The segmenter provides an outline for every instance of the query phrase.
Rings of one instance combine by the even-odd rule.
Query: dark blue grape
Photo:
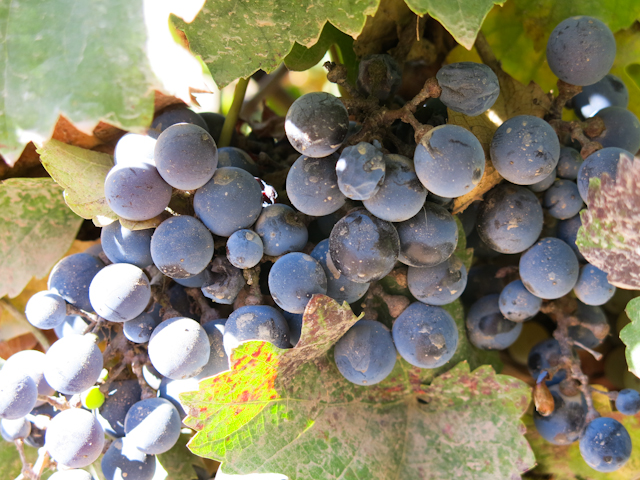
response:
[[[582,224],[580,216],[579,214],[569,219],[558,222],[556,236],[570,246],[580,261],[586,261],[580,252],[576,244],[577,232]]]
[[[561,240],[553,237],[548,237],[542,239],[521,256],[519,264],[520,277],[525,287],[536,296],[543,299],[558,299],[571,291],[577,282],[579,271],[579,263],[571,247]]]
[[[141,400],[141,388],[137,380],[116,380],[109,384],[109,388],[104,402],[96,416],[106,434],[115,438],[125,437],[124,423],[128,411],[135,403]]]
[[[131,320],[123,322],[123,333],[127,339],[134,343],[141,344],[148,342],[154,329],[160,323],[154,316],[144,311],[143,313]]]
[[[259,175],[258,165],[253,160],[247,152],[235,147],[223,147],[218,149],[218,168],[225,167],[236,167],[245,170],[255,177]]]
[[[349,329],[345,335],[335,344],[334,357],[338,370],[347,380],[357,385],[372,385],[380,382],[388,376],[395,366],[397,353],[389,330],[382,324],[378,322],[364,319],[359,321]]]
[[[417,177],[413,163],[410,159],[401,155],[390,154],[384,155],[385,169],[385,177],[378,190],[371,196],[363,201],[364,206],[372,213],[379,218],[391,222],[401,222],[409,219],[418,213],[424,204],[427,196],[427,191]]]
[[[210,181],[205,185],[197,190],[194,199],[194,210],[197,215],[210,231],[217,235],[227,237],[237,230],[250,227],[256,221],[262,210],[262,190],[259,184],[251,174],[244,170],[233,167],[218,168]]]
[[[286,320],[289,327],[290,342],[292,346],[296,346],[300,339],[302,330],[303,322],[303,314],[296,314],[284,311],[282,311],[282,314]]]
[[[205,281],[202,286],[201,290],[204,296],[217,303],[231,305],[235,300],[238,294],[246,284],[242,271],[236,267],[232,265],[226,257],[219,256],[215,258],[206,271]]]
[[[66,257],[59,261],[53,268],[49,276],[48,283],[48,289],[56,293],[69,303],[83,310],[91,312],[93,311],[89,298],[89,286],[94,277],[104,266],[103,262],[90,255],[83,253],[78,253]]]
[[[184,317],[190,318],[192,314],[191,302],[189,296],[186,292],[184,287],[178,284],[170,287],[168,291],[169,297],[169,303],[171,304],[172,308],[179,312],[180,315]]]
[[[67,335],[76,334],[81,335],[85,333],[90,324],[89,322],[82,317],[78,315],[67,315],[63,323],[56,327],[54,327],[54,331],[59,339]]]
[[[103,359],[101,351],[96,344],[98,338],[94,335],[68,335],[54,342],[46,353],[46,360],[44,368],[44,375],[48,384],[58,392],[71,395],[80,393],[89,388],[98,380],[103,367]]]
[[[458,239],[458,229],[454,218],[446,209],[431,202],[426,202],[421,210],[413,217],[396,225],[400,243],[400,251],[398,260],[407,265],[417,267],[430,267],[442,263],[452,255],[456,247]]]
[[[226,323],[223,338],[224,349],[227,355],[231,355],[232,350],[236,348],[243,342],[249,340],[260,340],[269,342],[280,348],[284,349],[290,347],[289,332],[288,323],[279,311],[269,306],[260,305],[256,306],[246,306],[236,309],[229,317]]]
[[[219,143],[220,137],[225,120],[225,116],[219,113],[211,112],[202,112],[198,114],[204,121],[207,126],[209,132],[212,137],[216,143]],[[232,135],[232,139],[231,143],[236,144],[237,139],[237,135],[234,129]]]
[[[576,149],[569,147],[561,147],[559,160],[557,166],[557,176],[564,179],[571,180],[576,180],[577,178],[579,169],[583,162],[583,159],[580,153]]]
[[[387,54],[375,54],[365,56],[360,60],[358,77],[357,82],[358,87],[365,95],[369,95],[375,97],[381,101],[385,101],[393,97],[401,84],[402,78],[402,69],[393,57]]]
[[[364,296],[369,287],[369,283],[358,283],[350,281],[338,271],[333,263],[329,254],[329,239],[325,239],[318,243],[310,254],[322,267],[325,273],[327,280],[327,290],[326,295],[341,303],[345,301],[348,303],[353,303]]]
[[[246,269],[256,266],[262,258],[264,251],[262,240],[256,232],[247,229],[243,229],[235,232],[228,238],[226,246],[226,255],[231,264],[238,268]]]
[[[148,353],[150,361],[159,373],[172,379],[182,379],[192,377],[200,373],[209,360],[210,346],[207,333],[198,322],[189,318],[181,317],[175,317],[164,321],[157,326],[151,336],[148,346]]]
[[[301,251],[307,243],[308,237],[308,231],[299,214],[294,211],[291,207],[281,204],[275,204],[263,208],[262,212],[258,218],[254,226],[254,230],[260,236],[263,243],[264,250],[264,254],[272,256],[276,256],[295,251]]]
[[[34,326],[43,330],[55,328],[63,323],[66,317],[66,313],[67,305],[64,299],[59,295],[52,291],[42,291],[33,295],[29,300],[25,308],[25,315],[28,321]]]
[[[191,124],[182,123],[170,126],[159,135],[154,152],[155,162],[158,172],[167,183],[173,187],[182,190],[195,190],[206,184],[213,175],[218,163],[217,147],[214,140],[204,128]]]
[[[56,415],[47,426],[45,438],[45,446],[52,457],[59,463],[69,467],[78,468],[86,467],[95,461],[101,454],[104,444],[104,432],[98,421],[89,411],[77,408],[72,408],[63,411]]]
[[[150,250],[150,244],[153,231],[150,229],[133,231],[121,226],[119,222],[116,221],[101,229],[101,242],[104,253],[112,263],[127,263],[135,265],[141,268],[145,268],[149,266],[153,263]]]
[[[610,29],[601,21],[595,18],[587,16],[576,16],[568,18],[557,25],[549,37],[546,50],[546,57],[550,68],[557,77],[570,84],[584,86],[593,84],[601,80],[611,69],[616,53],[616,45],[614,37]]]
[[[364,142],[360,142],[359,144],[347,147],[343,150],[336,165],[337,180],[340,191],[347,197],[356,200],[366,200],[376,193],[385,177],[385,165],[382,152],[371,144]]]
[[[466,324],[468,337],[472,344],[479,348],[487,350],[502,350],[507,348],[515,342],[519,335],[522,329],[522,323],[518,323],[511,321],[504,317],[499,308],[499,295],[495,294],[485,296],[477,301],[471,306],[467,315]]]
[[[616,291],[616,287],[610,284],[607,279],[607,273],[590,264],[586,264],[581,268],[578,280],[574,288],[574,292],[577,298],[587,305],[603,305],[612,298]]]
[[[603,121],[606,129],[599,135],[591,140],[601,143],[604,148],[611,147],[621,148],[630,152],[636,152],[640,147],[640,122],[636,116],[630,111],[625,108],[613,106],[600,110],[597,114]]]
[[[156,167],[148,163],[142,162],[134,164],[124,164],[113,167],[109,172],[105,180],[104,190],[106,199],[112,211],[122,218],[133,221],[142,221],[152,219],[163,212],[171,200],[172,188],[160,175]]]
[[[560,154],[560,145],[557,135],[552,127],[544,120],[530,115],[521,115],[510,118],[497,128],[491,143],[491,159],[496,170],[507,180],[518,185],[532,185],[547,177],[556,167]]]
[[[627,88],[621,79],[616,76],[608,73],[603,79],[591,85],[583,86],[582,91],[576,95],[571,100],[571,104],[575,112],[581,119],[593,117],[602,109],[612,106],[627,108],[629,101],[629,94]]]
[[[607,173],[611,179],[615,181],[617,172],[617,168],[621,155],[626,155],[630,158],[634,158],[632,154],[623,149],[615,147],[608,147],[595,152],[585,159],[580,168],[578,173],[577,182],[579,193],[586,204],[588,200],[588,193],[589,183],[591,178],[601,178],[602,174]]]
[[[185,278],[198,274],[206,267],[213,257],[214,244],[212,235],[202,223],[193,217],[184,215],[170,218],[161,223],[154,233],[151,240],[151,252],[154,263],[162,273],[170,277]]]
[[[626,388],[618,392],[618,394],[615,401],[616,409],[625,415],[636,415],[640,410],[640,394],[638,391]]]
[[[2,419],[0,422],[0,433],[3,439],[8,442],[13,442],[18,439],[23,439],[29,436],[31,432],[31,422],[24,417],[12,420],[8,419]]]
[[[429,306],[419,302],[414,302],[400,314],[393,324],[392,332],[393,340],[400,355],[409,363],[420,368],[435,368],[443,365],[448,362],[455,353],[458,343],[458,330],[455,322],[449,313],[441,307]]]
[[[128,438],[116,440],[111,444],[101,460],[101,470],[106,480],[151,480],[155,474],[156,466],[156,460],[154,456],[145,454],[139,450],[132,444]]]
[[[129,410],[125,419],[125,437],[130,444],[142,452],[151,455],[160,454],[170,450],[177,441],[180,435],[181,423],[179,413],[173,404],[164,398],[149,398],[135,403]]]
[[[299,157],[289,170],[286,181],[286,191],[289,199],[294,207],[301,212],[308,215],[317,216],[327,215],[336,211],[344,205],[346,198],[339,188],[336,170],[336,164],[339,158],[335,153],[325,158],[314,158],[303,155]]]
[[[8,358],[5,363],[2,369],[24,372],[34,380],[39,395],[45,396],[52,395],[56,392],[46,381],[44,377],[44,369],[46,358],[45,353],[35,350],[25,350],[15,353]],[[42,402],[38,401],[38,405]]]
[[[123,322],[134,319],[144,311],[148,304],[151,297],[151,291],[148,278],[142,269],[133,265],[125,263],[116,263],[108,266],[98,272],[90,284],[89,295],[91,303],[97,314],[110,321],[117,322]]]
[[[534,380],[537,380],[543,371],[549,372],[546,382],[547,386],[556,385],[566,378],[566,371],[563,369],[554,373],[552,378],[550,370],[555,368],[559,365],[562,354],[560,346],[556,339],[552,338],[543,341],[534,346],[529,353],[527,365],[530,373]]]
[[[393,224],[380,219],[364,209],[359,209],[351,212],[337,222],[331,233],[329,241],[329,250],[331,258],[338,271],[348,279],[357,283],[368,283],[382,278],[392,271],[397,259],[399,251],[399,240],[397,232]]]
[[[115,146],[114,157],[114,164],[119,165],[133,165],[141,162],[145,162],[155,166],[154,157],[154,150],[156,142],[154,138],[148,136],[131,133],[128,133],[119,139]]]
[[[189,109],[179,106],[181,107],[169,107],[157,116],[153,121],[151,127],[147,132],[148,136],[157,139],[162,132],[174,125],[183,123],[196,125],[208,132],[208,127],[207,123],[201,116]]]
[[[0,418],[5,419],[14,420],[25,416],[35,407],[38,395],[38,389],[36,384],[32,377],[26,372],[19,369],[7,368],[3,368],[0,372]]]
[[[419,122],[423,124],[430,125],[434,127],[446,124],[448,119],[448,113],[447,106],[438,98],[430,98],[424,103],[418,106],[414,115]]]
[[[528,185],[528,189],[536,193],[539,193],[545,191],[551,187],[555,181],[557,175],[557,171],[555,168],[547,177],[543,179],[538,182],[531,185]]]
[[[218,319],[206,322],[203,327],[208,337],[210,345],[210,353],[209,360],[202,371],[194,378],[201,379],[213,376],[224,371],[229,370],[229,360],[224,348],[223,341],[226,319]]]
[[[349,120],[347,110],[339,99],[329,93],[321,92],[313,92],[301,96],[292,104],[287,113],[285,121],[285,132],[291,144],[299,153],[313,157],[325,157],[336,151],[343,143],[348,132]]]
[[[500,88],[497,76],[487,65],[473,62],[458,62],[442,66],[438,71],[436,77],[441,88],[442,92],[439,98],[445,105],[453,110],[468,116],[478,116],[493,106],[500,92]]]
[[[543,301],[529,292],[524,286],[521,280],[515,280],[507,285],[500,294],[499,301],[499,308],[504,317],[514,322],[523,322],[532,318],[539,312]]]
[[[280,257],[273,265],[269,273],[268,281],[270,293],[275,303],[284,310],[293,313],[303,313],[308,302],[314,294],[327,294],[327,279],[322,267],[314,258],[309,255],[298,252],[293,252]]]
[[[568,219],[578,214],[584,205],[575,182],[568,180],[564,180],[560,179],[555,181],[551,187],[545,192],[543,205],[552,217],[562,220]]]
[[[207,270],[206,267],[203,271],[193,276],[186,278],[172,278],[175,282],[184,287],[191,288],[201,288],[206,280],[206,274]]]
[[[570,338],[589,348],[594,348],[601,344],[609,334],[610,328],[605,314],[601,307],[586,305],[578,300],[578,306],[576,314],[575,314],[579,321],[579,325],[573,325],[569,327],[569,334]]]
[[[551,386],[550,391],[554,401],[554,410],[549,416],[541,416],[536,409],[533,416],[535,427],[540,435],[547,441],[555,445],[568,445],[578,440],[584,428],[586,419],[587,410],[584,396],[580,393],[574,396],[567,396],[562,394],[558,386]]]
[[[580,439],[580,453],[585,462],[592,468],[600,472],[612,472],[618,470],[627,462],[630,457],[632,449],[632,443],[628,432],[624,426],[616,420],[611,418],[601,417],[593,420],[587,425]]]
[[[477,138],[469,131],[459,126],[448,124],[434,128],[424,135],[417,147],[414,155],[415,169],[418,177],[427,190],[437,195],[449,198],[459,197],[473,190],[479,183],[485,168],[485,156],[481,145]]]
[[[503,184],[495,187],[487,194],[479,209],[476,228],[479,236],[489,247],[501,253],[521,253],[535,243],[542,230],[543,220],[542,209],[535,195],[529,190],[523,187],[507,184]]]
[[[466,268],[458,257],[453,255],[446,260],[434,267],[408,267],[407,282],[409,290],[416,299],[424,303],[431,305],[446,305],[458,299],[462,294],[466,286],[467,278]]]

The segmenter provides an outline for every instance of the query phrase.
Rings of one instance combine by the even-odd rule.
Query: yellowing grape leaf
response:
[[[381,383],[367,387],[356,386],[343,378],[334,364],[331,347],[357,320],[346,303],[342,306],[325,296],[315,295],[305,311],[301,339],[294,349],[284,350],[262,340],[243,343],[231,356],[231,370],[201,382],[199,391],[180,395],[190,416],[184,421],[198,432],[188,446],[195,454],[223,461],[222,472],[234,474],[265,473],[271,472],[285,474],[292,480],[349,478],[423,480],[516,478],[535,464],[532,452],[523,437],[524,430],[520,418],[529,403],[529,388],[517,379],[496,374],[490,366],[483,366],[472,372],[467,362],[452,361],[437,371],[450,370],[424,386],[424,378],[433,379],[434,371],[418,369],[399,359],[392,373]]]
[[[100,216],[116,219],[116,214],[109,208],[104,191],[104,184],[106,176],[113,165],[113,156],[65,144],[56,140],[49,140],[38,151],[43,165],[54,180],[65,189],[65,200],[67,204],[75,213],[84,218],[91,219]]]

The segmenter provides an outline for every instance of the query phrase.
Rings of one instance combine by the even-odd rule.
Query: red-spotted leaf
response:
[[[433,379],[433,371],[418,369],[399,359],[389,377],[379,384],[368,387],[357,386],[344,379],[336,368],[330,348],[357,320],[346,304],[342,306],[325,296],[315,295],[305,311],[301,340],[294,349],[284,350],[262,341],[252,341],[241,345],[231,356],[231,370],[201,382],[199,391],[182,394],[180,399],[191,415],[184,421],[198,432],[188,445],[195,454],[223,461],[222,472],[234,474],[277,472],[292,480],[353,478],[358,479],[488,479],[516,478],[534,465],[534,457],[523,435],[524,429],[520,419],[529,402],[529,388],[517,379],[496,374],[489,365],[471,372],[467,362],[449,364],[442,369],[451,369],[425,386],[425,378]],[[466,339],[461,338],[462,350],[469,354]]]

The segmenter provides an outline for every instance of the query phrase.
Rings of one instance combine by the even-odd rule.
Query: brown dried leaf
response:
[[[554,399],[545,382],[540,383],[535,385],[533,391],[533,398],[536,409],[540,415],[545,417],[551,415],[554,410]]]

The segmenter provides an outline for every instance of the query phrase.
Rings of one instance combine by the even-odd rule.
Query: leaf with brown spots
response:
[[[613,179],[608,174],[603,174],[601,179],[591,179],[588,194],[588,209],[581,212],[582,226],[578,233],[576,243],[587,261],[607,273],[609,282],[621,288],[630,289],[640,289],[640,193],[637,188],[640,183],[640,160],[622,154],[618,163],[617,178]]]
[[[199,391],[180,395],[190,416],[184,422],[198,431],[188,446],[195,454],[223,461],[222,472],[234,474],[277,472],[286,475],[292,480],[315,479],[384,479],[423,480],[516,478],[534,465],[533,455],[524,437],[520,418],[529,403],[530,389],[518,379],[495,374],[491,366],[485,365],[472,372],[467,362],[445,366],[449,371],[434,379],[432,371],[418,369],[399,359],[391,374],[381,383],[367,387],[357,386],[344,379],[335,366],[331,347],[357,320],[346,303],[342,306],[325,296],[315,295],[305,311],[301,340],[294,349],[284,350],[262,341],[251,341],[243,344],[231,354],[231,370],[201,382]],[[422,384],[426,376],[433,381],[429,386]]]

